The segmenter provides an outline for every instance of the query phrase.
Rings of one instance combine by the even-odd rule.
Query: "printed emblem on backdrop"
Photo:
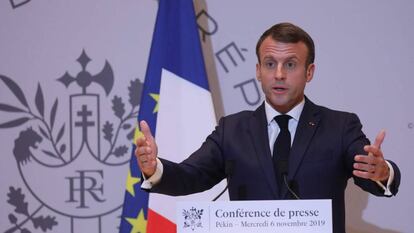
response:
[[[187,210],[183,210],[184,222],[183,228],[189,228],[194,231],[197,228],[202,228],[202,219],[203,211],[205,210],[201,209],[199,210],[193,207],[191,209]]]
[[[127,89],[124,93],[128,93],[128,100],[123,96],[111,94],[114,83],[114,75],[110,63],[106,61],[101,71],[93,75],[86,69],[91,60],[84,50],[77,60],[81,68],[79,72],[73,76],[67,72],[55,81],[65,86],[66,93],[60,93],[58,97],[47,95],[48,83],[38,83],[35,93],[25,93],[14,79],[0,75],[0,79],[8,89],[2,91],[8,91],[17,99],[11,103],[0,103],[0,110],[7,115],[8,120],[0,123],[0,129],[15,128],[16,139],[10,142],[12,154],[17,162],[17,168],[27,189],[11,185],[7,194],[7,201],[15,210],[9,214],[10,225],[5,232],[9,233],[16,232],[28,233],[32,231],[52,231],[59,224],[56,218],[57,214],[70,219],[72,233],[77,220],[94,220],[90,224],[99,224],[95,228],[101,230],[101,218],[121,208],[125,187],[124,180],[130,159],[127,153],[134,135],[142,87],[140,79],[131,80]],[[33,196],[40,203],[28,203],[26,199],[27,194]],[[50,210],[46,216],[39,213],[41,209],[44,214],[46,209]]]

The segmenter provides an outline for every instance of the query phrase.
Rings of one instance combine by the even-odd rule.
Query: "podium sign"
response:
[[[244,233],[259,232],[264,233],[268,232],[275,233],[332,233],[332,213],[331,200],[278,200],[274,201],[238,201],[216,202],[177,202],[177,208],[176,217],[177,233]]]

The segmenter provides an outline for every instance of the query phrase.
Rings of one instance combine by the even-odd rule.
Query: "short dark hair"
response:
[[[306,64],[307,65],[314,63],[315,55],[315,48],[314,43],[312,39],[309,34],[299,27],[291,23],[285,23],[276,24],[271,27],[265,31],[259,39],[256,46],[256,55],[260,64],[260,59],[259,50],[261,45],[266,38],[270,36],[273,40],[284,43],[294,43],[303,42],[308,49],[308,54]]]

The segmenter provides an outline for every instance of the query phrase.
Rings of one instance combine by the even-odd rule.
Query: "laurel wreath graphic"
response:
[[[0,111],[21,114],[18,118],[4,123],[0,123],[0,128],[10,128],[20,126],[30,121],[38,120],[39,124],[37,131],[33,128],[29,128],[21,132],[15,143],[15,150],[23,150],[21,151],[15,151],[15,157],[18,163],[23,163],[33,158],[39,163],[48,167],[64,166],[70,162],[62,156],[66,151],[67,145],[61,140],[65,132],[65,124],[63,123],[57,131],[56,122],[56,117],[58,106],[58,99],[56,98],[50,110],[49,116],[46,120],[45,111],[44,95],[39,82],[35,96],[35,105],[37,114],[31,109],[21,88],[11,79],[1,74],[0,78],[16,97],[22,105],[21,107],[14,106],[9,104],[0,103]],[[115,115],[119,120],[115,128],[111,121],[106,121],[103,126],[102,131],[104,135],[104,139],[109,143],[110,148],[102,160],[105,163],[111,156],[122,157],[127,153],[128,149],[126,145],[117,145],[118,138],[121,130],[130,130],[127,136],[128,141],[132,140],[134,135],[135,129],[132,124],[128,123],[129,120],[136,119],[138,112],[142,88],[142,83],[139,79],[131,80],[128,88],[129,92],[129,97],[130,111],[126,115],[125,104],[122,98],[115,95],[112,100],[112,109]],[[41,149],[45,155],[61,161],[59,165],[53,165],[47,164],[37,159],[34,155],[30,153],[29,147],[37,148],[35,144],[42,141],[44,139],[49,140],[52,150]],[[16,153],[18,152],[27,152],[25,153]]]
[[[40,215],[36,217],[34,216],[42,209],[43,205],[37,208],[34,212],[30,214],[28,210],[28,204],[25,200],[25,195],[22,193],[20,188],[17,189],[11,186],[7,195],[9,198],[7,202],[11,205],[15,207],[14,212],[17,214],[24,215],[25,219],[19,222],[18,217],[14,214],[9,214],[8,216],[9,222],[15,226],[5,231],[5,233],[11,233],[17,231],[15,230],[20,230],[20,233],[32,233],[26,228],[21,228],[26,222],[31,221],[35,229],[40,228],[44,233],[48,230],[52,230],[53,227],[58,224],[55,219],[55,217],[48,216],[44,217],[45,216]]]

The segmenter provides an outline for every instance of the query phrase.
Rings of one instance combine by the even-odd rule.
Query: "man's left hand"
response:
[[[385,131],[381,130],[377,136],[373,145],[367,145],[363,148],[369,155],[356,155],[354,158],[355,162],[353,166],[355,170],[352,172],[355,176],[367,179],[370,179],[374,181],[387,182],[390,174],[388,166],[384,158],[383,154],[381,150],[381,144],[383,143],[385,136]]]

